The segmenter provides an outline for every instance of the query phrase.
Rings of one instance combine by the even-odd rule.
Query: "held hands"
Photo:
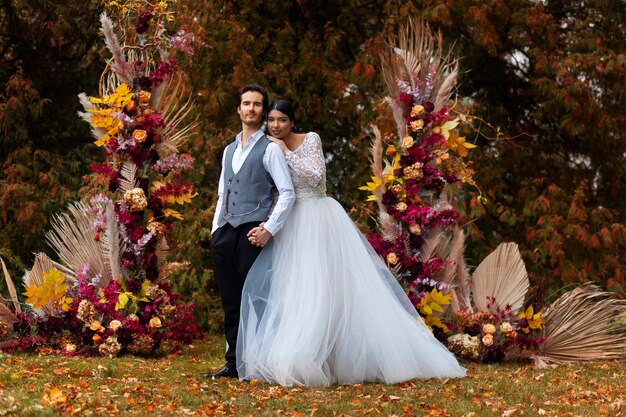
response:
[[[265,223],[263,222],[258,226],[250,230],[247,235],[248,239],[252,245],[259,247],[264,247],[272,236],[270,232],[263,227]]]

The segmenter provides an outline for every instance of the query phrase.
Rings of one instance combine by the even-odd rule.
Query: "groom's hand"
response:
[[[272,236],[270,232],[263,227],[264,223],[261,223],[260,225],[252,229],[248,232],[247,236],[251,244],[260,247],[264,247]]]

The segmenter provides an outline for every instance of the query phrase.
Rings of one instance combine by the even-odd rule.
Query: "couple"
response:
[[[418,378],[461,377],[466,373],[454,357],[430,332],[393,276],[338,203],[326,195],[325,165],[320,138],[316,133],[298,134],[293,132],[295,117],[291,103],[283,99],[273,103],[267,115],[269,138],[261,130],[262,120],[268,108],[267,95],[261,86],[253,84],[242,88],[237,110],[242,122],[242,131],[224,152],[212,238],[215,274],[219,285],[225,316],[225,330],[227,343],[226,366],[205,377],[233,377],[262,380],[287,386],[295,385],[316,386],[336,383],[351,384],[369,381],[392,383]]]

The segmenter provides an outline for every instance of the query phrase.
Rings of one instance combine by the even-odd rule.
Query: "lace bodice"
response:
[[[324,157],[321,144],[321,140],[318,134],[314,132],[310,132],[306,134],[303,142],[295,151],[287,153],[285,157],[287,161],[291,175],[297,199],[314,198],[318,198],[326,196],[326,173]]]

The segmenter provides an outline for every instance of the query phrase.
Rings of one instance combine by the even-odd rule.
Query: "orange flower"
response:
[[[99,321],[95,320],[93,321],[92,321],[89,327],[91,330],[99,332],[103,332],[105,330],[104,328]]]
[[[94,334],[92,338],[93,341],[96,346],[101,344],[103,341],[102,337],[97,334]]]
[[[151,97],[151,93],[146,91],[139,91],[137,94],[138,97],[141,103],[147,103],[149,102]]]
[[[412,223],[409,228],[410,232],[416,235],[420,235],[422,231],[419,225],[415,223]]]
[[[397,152],[397,150],[395,146],[393,145],[389,145],[391,146],[388,146],[385,153],[389,156],[394,156]]]
[[[135,101],[133,100],[131,100],[125,107],[128,112],[131,113],[135,108]]]
[[[162,327],[162,323],[159,317],[153,317],[149,322],[149,327],[154,328],[158,328]]]
[[[133,131],[133,138],[136,142],[141,143],[145,141],[147,137],[147,133],[145,130],[137,129]]]
[[[387,255],[387,262],[390,264],[395,265],[398,261],[397,255],[394,253],[392,252]]]
[[[414,105],[410,113],[411,117],[415,117],[420,115],[424,113],[425,109],[424,106],[420,105]]]

